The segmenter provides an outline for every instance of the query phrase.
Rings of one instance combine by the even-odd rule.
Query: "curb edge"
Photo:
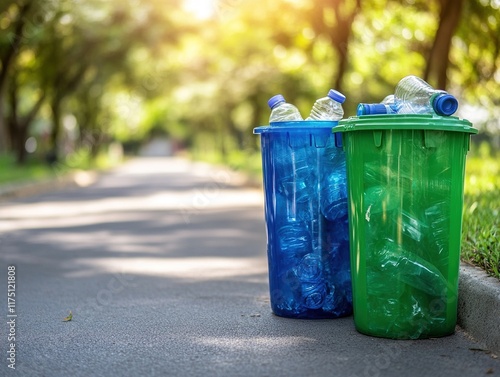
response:
[[[493,353],[500,355],[500,281],[493,277],[488,276],[486,272],[478,267],[471,266],[461,262],[460,267],[458,298],[458,315],[457,324],[474,338],[485,345]]]

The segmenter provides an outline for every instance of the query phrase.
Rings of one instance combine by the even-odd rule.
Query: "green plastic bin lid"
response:
[[[451,116],[424,115],[408,114],[393,114],[391,115],[375,115],[355,116],[339,121],[339,125],[333,128],[331,132],[347,132],[369,130],[403,130],[407,129],[424,130],[439,130],[446,131],[461,132],[473,134],[477,134],[478,130],[473,127],[470,121]]]

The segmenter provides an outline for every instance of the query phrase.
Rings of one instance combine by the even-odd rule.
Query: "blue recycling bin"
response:
[[[278,316],[309,319],[342,317],[352,314],[352,295],[349,252],[348,216],[346,178],[346,162],[340,136],[331,133],[337,122],[329,121],[272,122],[269,126],[255,127],[254,134],[260,134],[262,158],[269,276],[271,310]]]

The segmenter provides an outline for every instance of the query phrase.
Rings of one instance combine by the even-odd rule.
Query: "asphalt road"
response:
[[[113,173],[102,176],[93,186],[43,194],[0,203],[1,287],[3,324],[0,328],[0,376],[107,376],[458,376],[500,376],[500,362],[458,329],[455,335],[438,339],[399,341],[369,337],[356,332],[352,317],[330,320],[294,320],[274,316],[269,309],[264,215],[261,190],[236,187],[236,178],[221,170],[180,160],[166,159],[135,159]],[[8,317],[7,305],[8,266],[15,266],[15,317]],[[9,343],[14,343],[16,371],[9,369]],[[73,321],[62,322],[71,309]],[[13,333],[16,341],[7,341]]]

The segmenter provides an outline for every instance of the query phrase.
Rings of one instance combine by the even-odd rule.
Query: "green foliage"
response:
[[[26,181],[39,180],[54,177],[54,172],[48,165],[36,160],[28,160],[27,163],[20,167],[16,165],[15,157],[11,155],[0,156],[0,184],[11,183]]]
[[[500,226],[499,217],[500,201],[499,188],[495,191],[490,191],[478,194],[470,194],[465,196],[464,209],[464,216],[462,250],[462,259],[484,269],[490,274],[500,279]]]
[[[472,151],[471,155],[467,159],[467,171],[465,185],[465,194],[478,195],[482,193],[499,191],[499,197],[500,195],[500,153],[496,151],[491,152],[491,148],[488,143],[484,142],[476,149]]]
[[[462,249],[462,259],[484,269],[490,274],[500,279],[500,153],[491,156],[487,147],[483,144],[479,149],[476,156],[469,157],[467,161],[464,206]]]
[[[10,112],[6,95],[9,86],[17,86],[18,112],[24,118],[42,98],[43,104],[35,116],[43,128],[31,128],[27,136],[51,132],[61,151],[69,149],[61,144],[68,131],[57,121],[69,113],[76,118],[79,135],[100,133],[99,143],[114,139],[124,142],[138,142],[159,131],[192,145],[199,132],[228,135],[236,149],[248,148],[256,150],[256,145],[250,140],[252,127],[266,123],[269,112],[265,101],[273,94],[281,92],[307,116],[314,100],[322,96],[338,81],[347,97],[345,107],[346,116],[353,115],[359,102],[379,101],[391,92],[399,79],[408,74],[423,75],[439,23],[440,1],[406,0],[365,0],[358,12],[353,1],[331,1],[279,0],[271,2],[245,0],[192,2],[185,0],[147,1],[138,6],[136,0],[87,2],[67,0],[8,0],[0,8],[0,59],[1,66],[14,40],[20,43],[11,65],[1,67],[13,76],[0,99],[4,103],[6,115]],[[452,41],[449,72],[450,91],[461,98],[461,116],[472,119],[476,126],[498,131],[498,123],[499,59],[500,43],[498,2],[487,0],[463,1],[462,19]],[[351,14],[355,21],[346,32],[344,24]],[[343,71],[338,64],[344,54],[348,63]],[[18,21],[22,21],[21,35],[16,35]],[[31,5],[22,18],[23,4]],[[69,152],[80,147],[78,139]]]
[[[495,133],[499,133],[500,105],[500,99],[498,95],[500,88],[500,3],[495,0],[470,0],[464,2],[463,16],[456,34],[452,41],[451,68],[449,74],[454,92],[458,93],[466,106],[462,106],[461,116],[468,118],[479,128]]]
[[[103,170],[111,168],[118,165],[122,161],[121,156],[116,156],[110,151],[100,153],[96,156],[92,156],[89,148],[82,148],[68,155],[62,160],[49,165],[39,158],[33,156],[27,159],[26,163],[22,165],[17,164],[15,157],[12,155],[4,155],[0,156],[0,185],[3,184],[28,182],[39,181],[47,179],[54,179],[63,175],[80,170]]]

